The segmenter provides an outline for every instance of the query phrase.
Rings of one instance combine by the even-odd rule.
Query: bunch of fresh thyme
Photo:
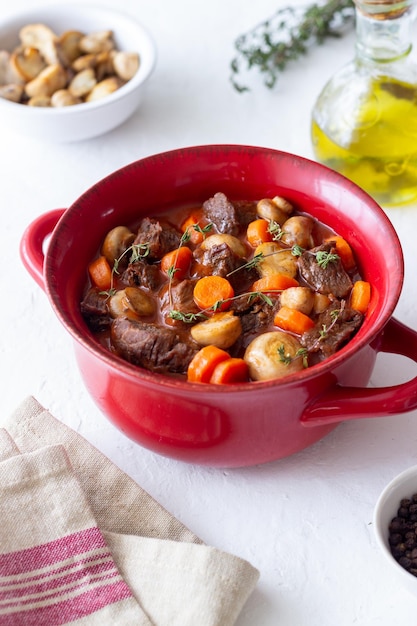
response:
[[[240,74],[244,69],[249,70],[256,68],[263,76],[263,81],[266,87],[271,88],[275,85],[279,75],[286,67],[289,61],[293,61],[306,54],[310,46],[315,43],[322,44],[327,37],[340,37],[346,28],[353,25],[355,14],[353,0],[328,0],[311,4],[306,7],[287,7],[279,10],[269,19],[261,23],[247,33],[240,36],[235,42],[237,56],[231,61],[231,83],[238,92],[248,91],[248,87],[240,84]]]

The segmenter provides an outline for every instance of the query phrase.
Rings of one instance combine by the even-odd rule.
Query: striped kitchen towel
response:
[[[260,573],[246,561],[206,545],[155,501],[145,491],[77,433],[58,421],[33,398],[28,398],[0,430],[0,626],[55,626],[72,623],[87,626],[127,625],[152,626],[232,626],[256,584]]]
[[[26,454],[15,454],[0,463],[0,511],[2,546],[0,557],[0,625],[5,626],[33,626],[41,624],[56,626],[76,621],[80,624],[150,624],[121,575],[75,477],[63,446],[58,445],[46,447]],[[2,439],[7,437],[3,430]]]

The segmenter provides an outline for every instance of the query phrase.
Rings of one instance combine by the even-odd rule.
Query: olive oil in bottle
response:
[[[395,1],[391,0],[355,0],[357,42],[355,59],[332,77],[321,93],[313,109],[311,130],[313,147],[317,160],[345,175],[364,189],[382,205],[388,207],[417,202],[417,68],[408,56],[411,50],[410,35],[414,0]]]

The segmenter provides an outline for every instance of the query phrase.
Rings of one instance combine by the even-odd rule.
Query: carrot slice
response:
[[[183,223],[181,226],[181,229],[183,233],[187,232],[190,238],[191,243],[196,245],[200,243],[205,239],[203,233],[195,229],[194,226],[199,225],[201,220],[197,213],[192,213]]]
[[[348,242],[342,237],[338,235],[333,236],[329,237],[324,241],[334,241],[335,245],[336,251],[340,258],[344,269],[348,271],[353,269],[356,265],[356,263],[352,249]]]
[[[100,256],[89,264],[88,269],[89,275],[92,282],[96,287],[102,290],[106,290],[110,289],[111,285],[112,275],[112,271],[110,266],[107,260],[104,256]]]
[[[182,246],[174,250],[165,254],[161,260],[161,270],[176,280],[183,280],[188,272],[192,258],[192,253],[191,249],[185,246]]]
[[[230,384],[244,382],[249,382],[249,369],[247,363],[241,358],[233,358],[231,357],[217,364],[210,379],[210,383],[217,384]]]
[[[352,309],[356,310],[362,313],[365,313],[369,305],[371,296],[371,288],[370,283],[366,281],[359,280],[354,283],[351,293],[351,299],[350,304]]]
[[[248,224],[247,231],[247,239],[251,246],[256,247],[261,244],[265,242],[269,242],[273,241],[272,234],[268,231],[269,225],[269,221],[264,219],[256,219]]]
[[[223,361],[230,358],[230,355],[225,351],[213,345],[209,345],[200,349],[193,358],[188,366],[187,375],[187,380],[191,382],[198,382],[209,383],[212,375],[217,365]]]
[[[295,287],[299,286],[299,282],[295,279],[287,275],[278,273],[265,276],[259,279],[253,283],[250,290],[257,292],[262,292],[281,291],[291,287]]]
[[[229,299],[233,298],[234,294],[233,288],[228,280],[220,276],[212,275],[210,276],[205,276],[197,281],[193,293],[194,299],[197,305],[201,309],[209,309],[215,306],[217,311],[223,311],[228,309],[230,305]]]
[[[284,306],[279,309],[274,318],[274,325],[279,327],[284,330],[300,335],[314,327],[314,322],[309,316],[295,309]]]

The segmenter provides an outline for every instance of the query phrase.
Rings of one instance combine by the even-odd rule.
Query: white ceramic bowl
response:
[[[88,33],[103,30],[112,30],[117,49],[129,52],[138,52],[140,56],[140,66],[135,76],[118,90],[98,101],[57,108],[34,107],[8,101],[0,97],[0,124],[24,134],[48,141],[64,142],[84,140],[107,132],[121,124],[131,116],[142,101],[145,84],[155,66],[156,54],[154,42],[151,36],[143,26],[130,16],[109,8],[78,3],[73,3],[31,9],[0,22],[0,50],[13,50],[19,43],[18,33],[23,26],[32,23],[45,23],[58,35],[72,29]]]
[[[409,468],[394,478],[386,487],[381,494],[375,506],[373,524],[375,534],[377,542],[394,577],[406,588],[412,593],[417,596],[417,577],[410,573],[398,563],[391,553],[388,540],[389,536],[389,525],[392,519],[396,516],[402,499],[409,498],[417,492],[417,465]]]

